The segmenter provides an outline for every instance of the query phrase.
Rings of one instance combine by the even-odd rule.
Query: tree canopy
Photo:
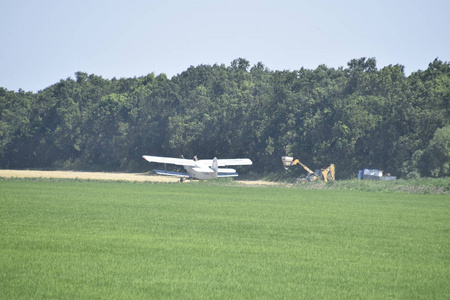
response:
[[[449,176],[450,80],[450,64],[436,59],[424,70],[405,76],[403,65],[391,65],[377,70],[375,58],[363,58],[351,60],[346,68],[332,68],[322,65],[313,70],[303,68],[296,71],[271,71],[260,62],[252,66],[248,60],[238,58],[229,65],[199,65],[169,79],[165,74],[107,80],[98,75],[76,72],[75,79],[67,78],[36,93],[0,89],[0,168],[47,168],[138,171],[148,169],[148,165],[141,158],[143,154],[208,158],[215,156],[223,158],[248,157],[254,161],[251,172],[274,172],[282,169],[280,157],[284,155],[294,156],[312,168],[326,167],[331,163],[336,164],[338,178],[351,178],[360,168],[376,168],[400,177],[425,176]]]

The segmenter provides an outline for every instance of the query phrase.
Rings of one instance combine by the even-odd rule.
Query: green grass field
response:
[[[450,292],[450,197],[446,195],[397,194],[322,190],[305,190],[269,187],[260,188],[195,184],[138,184],[134,183],[0,180],[0,299],[122,299],[126,298],[141,299],[448,299]]]

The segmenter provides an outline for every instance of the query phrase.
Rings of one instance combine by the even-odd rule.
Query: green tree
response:
[[[20,156],[27,150],[20,147],[31,135],[30,128],[30,115],[33,93],[26,93],[21,90],[17,93],[0,88],[0,166],[12,168],[17,167],[21,165]]]
[[[445,126],[445,127],[437,129],[434,135],[429,144],[425,149],[420,157],[419,162],[419,169],[423,177],[424,176],[439,177],[443,177],[450,176],[450,126]]]
[[[142,154],[173,156],[226,157],[250,157],[253,161],[252,172],[271,172],[281,169],[280,156],[288,154],[299,158],[311,168],[319,168],[335,162],[339,179],[352,177],[357,169],[368,167],[378,168],[399,176],[447,176],[445,132],[450,123],[450,64],[436,59],[423,71],[417,71],[406,77],[402,65],[391,65],[378,70],[374,58],[351,59],[347,68],[336,69],[321,65],[313,70],[301,69],[297,71],[271,71],[260,62],[253,66],[246,59],[238,58],[228,66],[223,64],[193,66],[170,80],[165,74],[107,80],[93,74],[75,72],[75,79],[67,78],[37,93],[13,92],[0,88],[0,166],[15,168],[70,168],[122,170],[142,170],[146,168],[141,159]]]

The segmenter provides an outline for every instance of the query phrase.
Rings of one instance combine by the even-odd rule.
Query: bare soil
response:
[[[0,177],[13,178],[54,178],[81,179],[102,180],[123,181],[146,182],[179,182],[178,178],[167,176],[161,176],[144,173],[118,173],[96,172],[61,171],[50,171],[28,170],[0,170]],[[236,180],[236,182],[246,185],[255,186],[277,185],[277,183],[265,181],[242,181]]]

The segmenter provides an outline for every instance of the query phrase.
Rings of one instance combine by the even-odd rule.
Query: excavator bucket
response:
[[[284,167],[287,171],[291,165],[292,167],[293,161],[293,157],[283,156],[282,155],[282,159],[281,157],[283,164]]]

